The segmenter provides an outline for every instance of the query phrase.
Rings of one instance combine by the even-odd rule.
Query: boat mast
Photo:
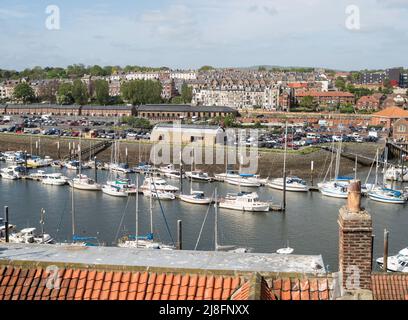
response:
[[[75,234],[75,211],[74,194],[74,183],[72,183],[71,190],[71,205],[72,223],[72,237],[74,240]]]
[[[217,188],[215,188],[215,195],[214,193],[215,202],[214,206],[215,210],[215,220],[214,237],[215,247],[215,251],[218,251],[218,205],[217,192]]]
[[[136,248],[138,248],[138,242],[139,228],[139,224],[138,217],[139,219],[138,208],[138,200],[139,196],[138,192],[139,188],[139,178],[137,174],[136,179],[136,213],[136,227],[135,231],[136,239]]]
[[[334,178],[335,180],[338,179],[339,175],[340,159],[342,144],[342,134],[341,136],[341,140],[340,138],[339,146],[337,151],[336,160],[335,176]]]
[[[150,215],[150,231],[152,235],[153,233],[153,216],[152,203],[153,193],[152,186],[152,182],[154,185],[153,176],[153,172],[151,175],[151,179],[150,181],[151,183],[149,187],[150,189],[149,207]]]
[[[379,162],[378,164],[379,151],[377,147],[376,156],[376,169],[375,182],[375,186],[377,186],[378,182],[378,174]]]

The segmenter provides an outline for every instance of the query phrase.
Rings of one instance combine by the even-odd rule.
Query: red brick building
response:
[[[356,104],[356,109],[362,111],[360,110],[373,111],[377,111],[379,110],[384,99],[384,96],[381,94],[373,94],[375,95],[368,96],[364,96],[359,99]]]
[[[348,104],[355,104],[355,99],[354,95],[348,92],[334,91],[325,92],[309,91],[303,92],[295,92],[295,103],[298,105],[303,98],[309,96],[313,97],[316,102],[323,107],[336,106]]]
[[[400,141],[407,142],[408,140],[408,119],[400,119],[396,121],[395,121],[393,125],[393,134],[392,136],[395,141]]]

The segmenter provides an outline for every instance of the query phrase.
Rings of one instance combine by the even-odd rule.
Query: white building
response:
[[[171,79],[186,80],[193,80],[197,79],[197,73],[194,71],[173,71],[170,73],[170,77]]]
[[[129,73],[125,75],[126,80],[158,80],[160,76],[161,75],[157,72],[136,72],[132,73]]]
[[[277,110],[279,106],[279,89],[274,87],[274,88],[267,87],[262,89],[251,89],[247,88],[244,90],[233,89],[229,90],[215,89],[193,89],[193,97],[192,104],[195,105],[218,106],[225,106],[237,109],[247,109],[260,108],[268,110]]]

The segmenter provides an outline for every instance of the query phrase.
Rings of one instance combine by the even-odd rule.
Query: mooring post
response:
[[[383,271],[386,272],[388,271],[388,249],[389,233],[386,228],[384,231],[384,249],[383,266]]]
[[[311,186],[315,185],[314,184],[313,178],[314,168],[314,161],[311,161]]]
[[[97,181],[97,169],[98,171],[97,164],[97,158],[95,155],[94,160],[94,167],[95,165],[94,172],[94,178],[96,184]]]
[[[177,250],[182,250],[182,220],[178,220],[177,223]]]
[[[8,206],[5,206],[4,208],[4,212],[5,228],[5,242],[8,243],[9,241],[9,210]]]

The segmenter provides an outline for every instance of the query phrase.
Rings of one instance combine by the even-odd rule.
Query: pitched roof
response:
[[[237,111],[233,108],[222,106],[195,106],[187,105],[165,104],[150,104],[146,105],[137,106],[136,108],[138,112],[219,112],[236,113]]]
[[[354,97],[354,95],[348,92],[334,91],[323,92],[311,91],[307,91],[305,92],[300,92],[296,94],[296,96],[301,97],[309,96],[316,97],[350,97],[350,98]]]
[[[408,274],[390,274],[372,274],[371,278],[372,284],[373,300],[408,300]]]
[[[408,118],[408,111],[398,107],[393,106],[385,109],[373,114],[374,117],[381,117],[394,119],[397,118]]]
[[[237,276],[221,276],[190,274],[183,274],[100,270],[81,268],[62,268],[57,270],[54,277],[54,270],[41,267],[29,269],[23,267],[3,266],[0,270],[0,300],[227,300],[240,286],[250,283],[246,280]]]

